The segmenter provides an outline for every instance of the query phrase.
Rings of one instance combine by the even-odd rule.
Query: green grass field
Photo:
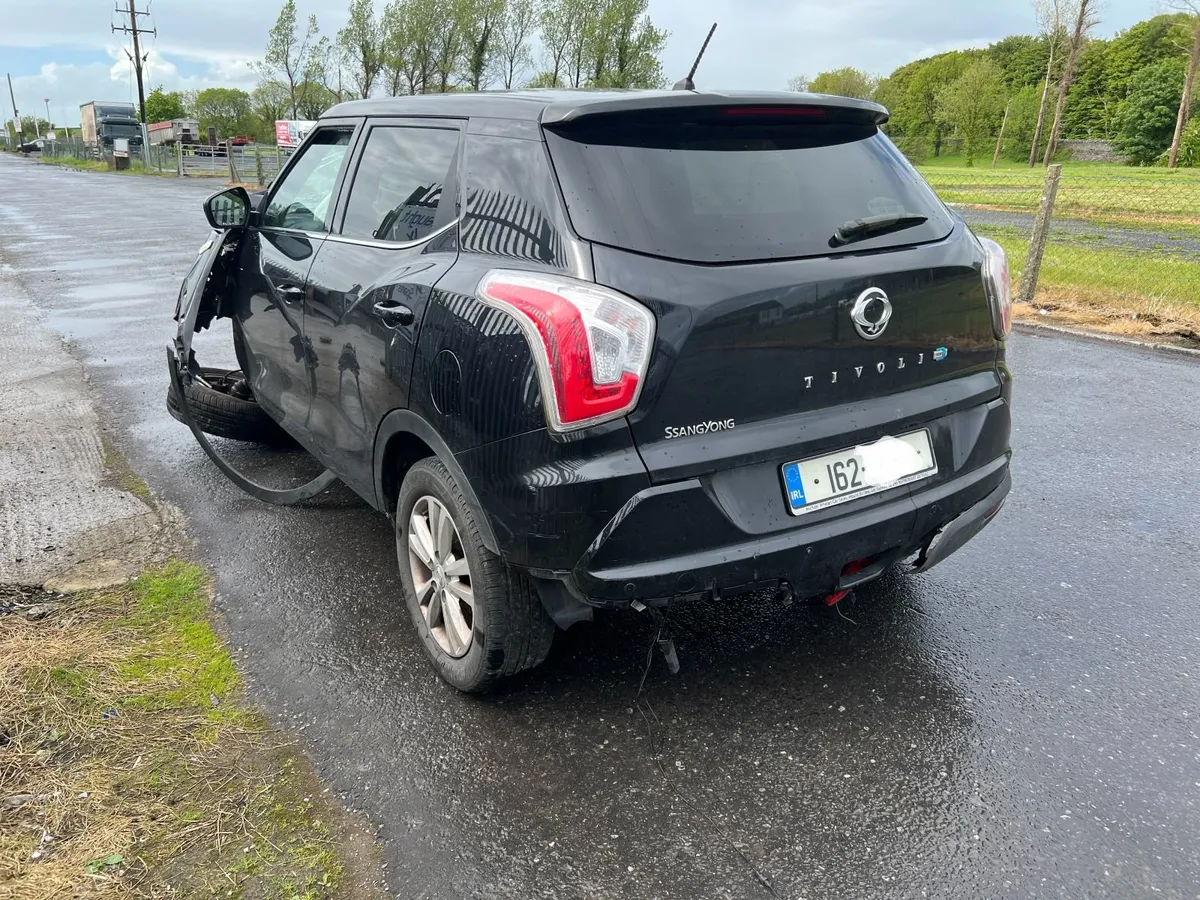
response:
[[[1182,240],[1200,238],[1200,169],[1169,170],[1106,164],[1066,162],[1064,166],[1054,211],[1054,221],[1077,220],[1094,226],[1146,235],[1143,248],[1135,249],[1106,242],[1103,234],[1070,233],[1052,228],[1039,281],[1039,295],[1068,296],[1097,307],[1140,314],[1165,306],[1200,312],[1200,257],[1176,249]],[[1046,171],[1003,160],[992,170],[989,159],[968,169],[961,158],[944,157],[918,167],[945,202],[988,211],[1035,214],[1040,203]],[[1015,283],[1025,265],[1030,230],[1023,226],[978,224],[975,230],[998,241],[1008,251]]]
[[[1200,169],[1181,169],[1139,168],[1107,164],[1065,163],[1056,202],[1056,214],[1070,214],[1074,217],[1107,217],[1116,220],[1158,224],[1200,224]],[[934,163],[918,166],[921,173],[947,202],[975,205],[1007,210],[1033,212],[1038,208],[1045,179],[1044,169],[1004,162],[994,170],[987,164],[970,168],[953,159],[939,159]]]

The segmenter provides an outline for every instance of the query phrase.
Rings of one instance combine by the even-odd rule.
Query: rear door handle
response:
[[[401,327],[411,325],[415,319],[413,311],[405,305],[392,301],[381,301],[373,305],[373,310],[388,327]]]
[[[286,303],[295,303],[301,301],[304,296],[304,290],[299,286],[288,284],[277,286],[277,292]]]

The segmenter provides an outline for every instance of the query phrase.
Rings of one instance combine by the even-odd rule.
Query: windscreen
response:
[[[574,228],[583,238],[623,249],[680,260],[713,263],[792,258],[890,248],[942,239],[953,229],[953,217],[920,176],[871,119],[834,108],[784,107],[766,110],[730,107],[618,116],[596,116],[546,129],[546,137]],[[926,216],[924,224],[863,238],[841,247],[830,243],[839,227],[863,217]]]

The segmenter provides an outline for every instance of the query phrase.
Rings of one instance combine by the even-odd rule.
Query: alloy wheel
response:
[[[416,598],[430,632],[443,652],[454,658],[464,657],[472,646],[475,605],[470,568],[457,527],[450,513],[436,497],[426,495],[419,498],[412,510],[407,531],[408,553]]]

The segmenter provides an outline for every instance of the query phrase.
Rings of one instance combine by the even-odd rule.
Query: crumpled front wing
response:
[[[276,505],[292,505],[312,498],[327,489],[336,479],[336,475],[327,469],[306,484],[291,489],[281,490],[264,486],[245,477],[223,459],[197,425],[191,412],[185,387],[196,377],[197,366],[192,348],[193,334],[208,327],[220,313],[220,286],[226,275],[219,261],[234,260],[243,229],[233,229],[227,232],[213,231],[185,277],[176,301],[175,317],[178,327],[172,346],[167,347],[168,368],[172,389],[179,401],[179,413],[202,449],[222,472],[237,486],[260,501]]]

